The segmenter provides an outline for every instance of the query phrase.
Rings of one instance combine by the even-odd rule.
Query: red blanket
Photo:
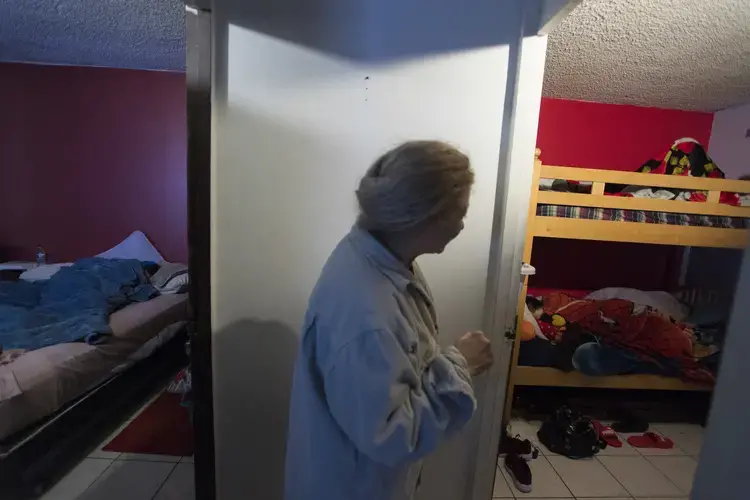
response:
[[[675,322],[658,312],[648,308],[636,306],[633,302],[621,299],[597,300],[575,299],[560,293],[553,293],[543,298],[544,310],[547,314],[557,314],[563,317],[567,323],[575,323],[599,337],[603,343],[619,346],[638,352],[646,359],[659,363],[665,360],[679,367],[683,378],[693,381],[714,382],[714,376],[698,364],[693,356],[693,347],[692,336],[686,326]]]

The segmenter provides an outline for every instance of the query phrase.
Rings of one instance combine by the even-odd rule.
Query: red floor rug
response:
[[[193,432],[189,417],[188,410],[180,405],[182,395],[167,393],[163,393],[143,411],[134,420],[102,449],[106,451],[154,454],[178,456],[188,456],[193,454]]]

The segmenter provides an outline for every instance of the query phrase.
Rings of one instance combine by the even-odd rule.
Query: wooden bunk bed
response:
[[[534,240],[540,237],[685,246],[732,248],[742,249],[746,246],[750,232],[747,228],[727,228],[602,220],[538,215],[540,205],[603,208],[650,212],[660,212],[728,217],[750,219],[750,207],[732,206],[719,203],[721,193],[750,193],[750,181],[691,177],[543,165],[540,159],[541,151],[536,149],[523,258],[523,262],[530,262]],[[512,407],[514,388],[518,386],[580,387],[595,388],[706,391],[712,389],[704,385],[685,382],[680,379],[653,375],[588,376],[578,372],[566,372],[550,367],[518,366],[521,335],[515,335],[505,405],[505,420],[509,418]],[[706,202],[611,196],[603,194],[607,183],[626,185],[702,191],[707,192]],[[541,179],[557,179],[592,183],[590,193],[561,192],[540,190]],[[518,332],[523,320],[529,278],[524,276],[518,306]]]

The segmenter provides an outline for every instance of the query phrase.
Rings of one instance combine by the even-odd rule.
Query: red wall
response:
[[[111,69],[1,63],[0,68],[0,234],[0,259],[32,259],[36,244],[44,247],[51,261],[67,261],[96,254],[116,244],[137,228],[142,230],[167,260],[187,262],[187,174],[186,87],[184,74]]]
[[[713,115],[706,113],[543,98],[541,105],[537,145],[542,151],[541,157],[543,164],[634,171],[650,158],[664,153],[676,139],[687,136],[692,137],[708,148]],[[679,271],[680,249],[664,246],[559,240],[540,238],[534,242],[532,263],[537,269],[537,275],[531,282],[536,286],[593,289],[609,286],[625,286],[646,289],[667,289],[675,286]]]

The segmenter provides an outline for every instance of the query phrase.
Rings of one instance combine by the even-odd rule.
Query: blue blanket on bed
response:
[[[149,282],[141,262],[133,260],[90,258],[80,260],[70,267],[63,267],[48,280],[33,282],[0,282],[0,346],[4,349],[21,349],[32,350],[61,343],[80,341],[95,343],[104,335],[112,334],[108,324],[109,314],[130,303],[145,301],[159,293]]]

